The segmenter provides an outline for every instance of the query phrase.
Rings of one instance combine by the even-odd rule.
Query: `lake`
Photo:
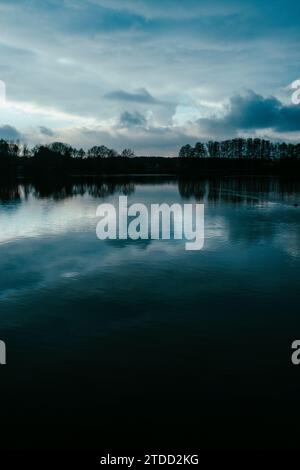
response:
[[[0,367],[1,401],[1,447],[18,448],[161,448],[262,447],[298,446],[300,369],[291,362],[291,343],[300,337],[300,180],[260,177],[217,177],[189,180],[169,177],[133,176],[51,183],[43,181],[0,184],[0,339],[6,343],[7,364]],[[201,251],[186,251],[182,240],[100,240],[96,237],[97,207],[102,202],[118,205],[119,195],[126,195],[129,203],[203,203],[205,207],[205,241]]]

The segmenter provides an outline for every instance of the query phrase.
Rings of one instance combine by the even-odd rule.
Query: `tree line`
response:
[[[194,147],[188,144],[180,148],[179,155],[180,158],[220,158],[243,159],[296,159],[300,158],[300,143],[295,144],[282,142],[280,143],[274,143],[268,140],[257,138],[235,138],[235,139],[220,141],[210,141],[206,143],[197,142]]]
[[[35,157],[43,158],[59,156],[67,158],[100,158],[123,157],[131,158],[135,156],[134,151],[131,149],[126,148],[119,154],[116,150],[108,148],[104,145],[91,147],[89,150],[85,151],[81,148],[77,149],[67,144],[59,142],[54,142],[48,145],[39,145],[35,146],[31,149],[25,144],[21,144],[18,142],[7,141],[1,138],[0,143],[0,159],[21,157],[26,158],[37,158]]]
[[[75,171],[94,170],[97,165],[96,162],[105,159],[109,160],[114,159],[126,159],[135,157],[134,151],[128,148],[124,149],[120,154],[118,152],[103,145],[92,147],[86,151],[81,148],[77,149],[67,144],[59,142],[54,142],[48,145],[39,145],[29,148],[28,145],[0,139],[0,174],[13,173],[17,172],[22,174],[35,173],[59,172],[63,174],[70,171]]]
[[[87,150],[77,149],[67,144],[56,142],[46,145],[41,145],[30,148],[25,144],[0,139],[0,177],[12,176],[55,177],[70,175],[132,174],[157,174],[196,175],[208,173],[226,173],[230,172],[251,173],[279,173],[299,174],[300,168],[300,144],[280,143],[273,143],[267,140],[254,138],[248,139],[238,138],[221,142],[211,141],[206,143],[198,142],[195,146],[185,145],[179,150],[179,157],[170,158],[158,157],[136,157],[134,151],[130,149],[125,149],[120,153],[103,145],[94,146]]]

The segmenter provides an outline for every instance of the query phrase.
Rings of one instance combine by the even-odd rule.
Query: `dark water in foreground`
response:
[[[182,181],[140,178],[129,180],[116,179],[96,184],[21,185],[0,188],[0,338],[7,344],[7,366],[0,366],[0,447],[67,447],[122,448],[181,447],[289,447],[298,446],[300,379],[300,368],[291,364],[291,342],[300,338],[300,183],[266,178],[227,178],[196,181]],[[187,252],[182,241],[99,241],[95,234],[97,205],[103,202],[115,202],[120,194],[127,194],[129,202],[205,202],[205,245],[201,252]]]

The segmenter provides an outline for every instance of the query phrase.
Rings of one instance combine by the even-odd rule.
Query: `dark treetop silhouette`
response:
[[[208,173],[224,173],[229,172],[276,174],[285,173],[298,174],[300,167],[300,144],[274,143],[259,138],[251,139],[239,138],[220,142],[212,141],[206,143],[198,142],[195,146],[185,145],[180,149],[178,157],[169,158],[163,157],[136,157],[132,149],[124,149],[121,154],[102,145],[93,147],[86,151],[58,142],[47,145],[37,146],[31,149],[26,145],[10,141],[0,140],[0,176],[41,176],[78,175],[148,173],[162,174],[166,173],[179,175],[184,174],[198,175]]]

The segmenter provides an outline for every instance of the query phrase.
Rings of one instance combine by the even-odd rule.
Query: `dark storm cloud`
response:
[[[281,102],[275,97],[264,97],[251,91],[244,95],[238,95],[231,97],[227,114],[221,118],[218,117],[206,119],[200,119],[197,121],[200,127],[207,133],[213,135],[217,133],[227,133],[231,135],[238,131],[247,131],[271,128],[275,131],[280,132],[289,132],[300,131],[300,106],[290,105],[286,105]]]
[[[105,95],[105,98],[118,101],[124,101],[140,103],[151,104],[157,104],[158,102],[147,90],[142,88],[142,89],[137,90],[134,92],[129,92],[122,90],[117,90],[109,93]]]
[[[41,134],[48,136],[54,136],[55,134],[51,129],[44,126],[40,126],[39,129]]]
[[[121,114],[120,119],[120,125],[121,127],[125,127],[146,126],[147,122],[146,118],[140,113],[136,111],[134,112],[133,112],[126,111]]]
[[[3,125],[5,126],[0,126],[0,139],[17,140],[22,138],[22,135],[16,128],[9,125]]]

